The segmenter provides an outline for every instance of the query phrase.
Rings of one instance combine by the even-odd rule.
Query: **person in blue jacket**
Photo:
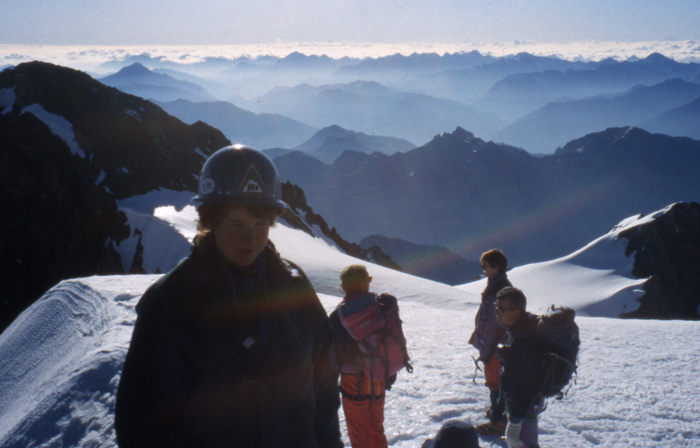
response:
[[[504,402],[500,399],[499,376],[502,367],[496,352],[497,345],[502,341],[505,330],[505,325],[498,322],[495,312],[496,295],[503,288],[512,286],[506,274],[508,262],[503,252],[497,249],[493,249],[484,253],[480,258],[481,268],[488,280],[487,285],[483,292],[480,306],[475,319],[475,328],[469,342],[479,350],[479,357],[477,361],[483,361],[485,382],[490,394],[490,406],[486,414],[490,421],[476,426],[477,432],[484,435],[502,435],[506,425]]]
[[[116,442],[122,448],[319,447],[335,448],[342,447],[338,415],[339,406],[338,375],[329,320],[310,282],[298,266],[280,257],[268,237],[270,227],[287,206],[282,200],[278,173],[272,162],[262,152],[237,145],[220,149],[207,160],[200,175],[198,195],[192,201],[199,203],[198,231],[191,254],[147,290],[137,305],[137,319],[119,383],[115,413]]]
[[[526,298],[523,292],[517,288],[507,287],[498,292],[495,307],[498,321],[507,325],[507,332],[503,343],[498,348],[498,356],[503,366],[500,376],[501,389],[505,399],[508,420],[505,432],[506,442],[510,448],[539,448],[538,439],[538,415],[543,409],[544,401],[539,392],[541,373],[541,358],[543,349],[537,334],[538,317],[526,311]]]

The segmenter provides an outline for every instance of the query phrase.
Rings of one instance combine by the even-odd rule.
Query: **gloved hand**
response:
[[[520,437],[521,429],[522,425],[522,421],[518,423],[515,423],[510,420],[508,420],[507,426],[505,432],[505,437],[509,448],[523,448],[524,444]]]

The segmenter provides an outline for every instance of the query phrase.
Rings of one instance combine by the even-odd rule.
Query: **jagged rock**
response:
[[[634,254],[634,265],[632,273],[637,278],[650,277],[643,287],[645,293],[639,300],[641,305],[636,311],[623,315],[630,318],[700,319],[700,203],[675,203],[662,215],[646,223],[622,232],[620,236],[627,239],[626,256]]]

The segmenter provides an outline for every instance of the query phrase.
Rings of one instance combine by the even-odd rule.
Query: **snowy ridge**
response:
[[[640,305],[636,300],[644,294],[641,287],[649,279],[637,279],[632,276],[633,256],[624,257],[626,241],[618,236],[623,231],[646,223],[670,210],[670,206],[644,217],[636,216],[625,219],[617,225],[608,233],[570,255],[554,260],[517,267],[509,271],[508,275],[513,284],[525,292],[531,312],[542,313],[551,305],[572,307],[581,315],[607,317],[617,317],[624,313],[635,310]],[[456,287],[459,289],[474,293],[482,292],[486,284],[486,279]]]
[[[113,397],[101,395],[113,392],[110,387],[111,379],[120,372],[131,331],[131,327],[119,337],[119,328],[124,323],[133,326],[133,312],[117,306],[116,301],[130,299],[127,282],[119,281],[116,291],[109,292],[109,280],[99,279],[96,285],[90,284],[89,278],[76,281],[65,281],[53,288],[0,336],[0,379],[0,432],[3,436],[1,446],[29,446],[23,435],[27,432],[43,432],[45,426],[53,426],[70,417],[81,405],[73,400],[92,402],[93,408],[103,397],[112,407],[105,412],[113,412]],[[84,396],[98,390],[103,390],[100,396]],[[147,284],[139,287],[139,295]],[[66,391],[75,391],[70,395],[66,398]],[[88,414],[89,420],[96,418]]]

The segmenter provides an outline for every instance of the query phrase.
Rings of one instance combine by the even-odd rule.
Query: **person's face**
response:
[[[371,275],[369,278],[364,281],[357,283],[353,285],[346,285],[341,283],[341,287],[346,294],[350,295],[360,293],[368,293],[370,288],[370,284],[372,279]]]
[[[487,262],[482,262],[481,267],[482,270],[484,274],[487,278],[491,278],[497,275],[498,274],[498,270],[497,268],[492,266]]]
[[[509,302],[498,299],[495,305],[495,311],[498,323],[504,323],[508,326],[512,326],[514,324],[519,320],[520,316],[520,310],[513,307]]]
[[[238,268],[248,268],[260,254],[267,243],[271,220],[267,218],[257,218],[253,216],[243,207],[237,207],[228,210],[213,230],[217,247],[226,258]]]

